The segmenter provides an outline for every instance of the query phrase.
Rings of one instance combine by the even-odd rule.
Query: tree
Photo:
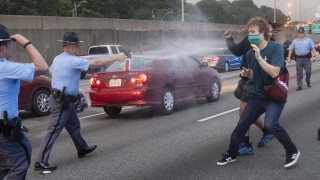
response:
[[[222,5],[218,2],[214,0],[202,0],[195,5],[198,6],[201,11],[206,19],[210,17],[213,17],[215,23],[229,23],[230,19],[230,14],[226,12]]]
[[[74,1],[77,5],[77,15],[81,17],[111,18],[128,19],[162,20],[168,20],[181,21],[181,0],[86,0],[86,3],[78,4],[83,0],[14,0],[6,1],[2,0],[0,3],[0,14],[8,14],[8,6],[7,2],[9,2],[10,14],[17,15],[55,16],[72,16],[74,8]],[[236,24],[246,24],[249,19],[255,16],[267,17],[273,19],[273,8],[262,6],[259,9],[255,4],[253,0],[239,0],[235,1],[225,0],[202,0],[195,4],[188,3],[184,0],[185,4],[185,21],[201,22],[208,21],[208,22]],[[287,21],[287,17],[277,8],[277,22],[283,24]]]

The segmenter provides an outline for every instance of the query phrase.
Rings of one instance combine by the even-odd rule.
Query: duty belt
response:
[[[76,101],[77,103],[78,98],[79,97],[75,96],[66,95],[65,98],[66,101],[75,103]]]
[[[307,55],[298,55],[295,57],[300,58],[311,58],[311,55],[309,54],[305,54]]]
[[[4,123],[4,119],[0,119],[0,126],[5,124],[2,123]],[[12,120],[16,120],[21,118],[17,117],[14,117],[16,118],[9,119],[9,121]]]
[[[4,120],[2,119],[0,119],[0,132],[4,131],[3,130],[4,124]],[[9,120],[10,121],[11,120],[15,120],[19,118],[17,117]]]
[[[60,92],[62,91],[53,89],[52,91],[52,95],[53,99],[60,99],[60,97],[62,101],[72,102],[73,103],[77,102],[78,98],[77,96],[66,95]]]

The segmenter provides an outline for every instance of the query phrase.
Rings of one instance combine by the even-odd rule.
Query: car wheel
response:
[[[218,100],[220,96],[220,88],[221,90],[220,83],[216,80],[214,80],[211,85],[210,88],[210,96],[206,97],[208,102],[213,102],[218,101]]]
[[[85,78],[87,72],[85,71],[81,71],[81,75],[80,78],[83,79]]]
[[[226,72],[230,71],[230,67],[228,62],[225,62],[224,67],[224,71]]]
[[[38,89],[34,94],[32,98],[31,107],[31,111],[34,115],[41,116],[47,115],[50,114],[50,103],[49,105],[50,91],[48,90],[42,89]]]
[[[106,114],[112,117],[115,117],[119,115],[122,109],[122,107],[112,106],[105,106],[107,107],[103,107]]]
[[[175,105],[175,100],[174,91],[170,88],[165,88],[162,94],[161,99],[161,111],[162,113],[167,115],[172,113],[174,111]]]

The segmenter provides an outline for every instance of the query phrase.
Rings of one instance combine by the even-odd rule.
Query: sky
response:
[[[314,20],[316,19],[315,14],[318,13],[320,14],[320,0],[258,0],[253,0],[255,4],[259,7],[263,5],[274,8],[274,1],[276,1],[276,8],[280,9],[285,15],[289,15],[289,12],[291,12],[291,17],[293,21],[299,21],[300,19],[300,1],[301,1],[301,20],[305,21],[307,16],[307,20],[311,20],[310,19]],[[187,2],[191,3],[195,3],[201,0],[187,0]],[[289,2],[291,5],[291,7],[288,6]],[[232,1],[234,0],[230,0],[228,1]]]

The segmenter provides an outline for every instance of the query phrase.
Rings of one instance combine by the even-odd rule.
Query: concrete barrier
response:
[[[234,31],[234,36],[236,41],[240,41],[244,36],[246,27],[242,25],[236,25],[189,22],[172,22],[141,20],[109,19],[107,18],[84,18],[62,17],[34,16],[22,16],[0,15],[0,23],[5,25],[9,29],[12,34],[20,33],[30,39],[43,55],[48,63],[51,64],[54,57],[62,51],[61,43],[56,41],[63,38],[64,31],[74,31],[78,33],[81,39],[85,42],[81,47],[81,54],[87,54],[89,46],[100,44],[120,44],[133,51],[157,50],[170,45],[182,47],[189,44],[202,48],[202,45],[210,49],[210,43],[219,45],[224,47],[225,43],[223,35],[223,30],[228,29]],[[15,53],[12,59],[22,62],[30,62],[29,58],[22,48],[14,45]]]

